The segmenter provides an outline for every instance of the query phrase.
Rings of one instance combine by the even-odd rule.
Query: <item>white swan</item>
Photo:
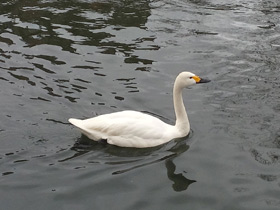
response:
[[[176,78],[173,91],[173,97],[176,120],[176,125],[171,125],[167,124],[157,118],[147,114],[135,111],[124,111],[108,114],[106,114],[83,120],[70,118],[69,122],[80,129],[81,132],[89,138],[95,141],[104,139],[110,144],[122,147],[129,147],[144,148],[157,146],[176,138],[187,136],[190,130],[190,126],[187,114],[183,103],[182,92],[183,88],[199,83],[205,83],[211,80],[202,79],[191,72],[182,72]]]

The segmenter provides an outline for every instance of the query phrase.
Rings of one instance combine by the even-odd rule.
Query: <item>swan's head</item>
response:
[[[184,88],[195,84],[206,83],[211,81],[207,79],[203,79],[196,75],[190,72],[182,72],[177,76],[176,81],[176,83],[182,88]]]

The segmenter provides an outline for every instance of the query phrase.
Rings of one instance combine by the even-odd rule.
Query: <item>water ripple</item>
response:
[[[42,208],[42,202],[49,208],[72,208],[83,209],[87,204],[96,209],[110,209],[113,201],[119,202],[115,209],[183,209],[277,209],[279,205],[279,174],[280,154],[279,126],[280,122],[279,87],[279,53],[280,47],[279,24],[279,1],[273,0],[241,1],[232,2],[224,1],[181,0],[167,1],[107,1],[97,2],[84,0],[74,1],[11,1],[5,0],[1,3],[0,18],[0,63],[1,127],[0,174],[1,192],[1,206],[11,209],[22,207]],[[176,140],[160,147],[145,150],[125,149],[93,142],[75,142],[80,135],[67,121],[68,117],[86,118],[124,109],[143,110],[169,123],[174,123],[172,96],[172,87],[174,79],[179,72],[186,69],[213,79],[207,86],[195,86],[184,95],[193,131],[188,139]]]

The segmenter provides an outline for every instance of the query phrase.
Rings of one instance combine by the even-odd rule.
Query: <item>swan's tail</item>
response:
[[[80,129],[80,131],[84,134],[88,136],[89,133],[88,132],[84,124],[83,120],[78,119],[70,118],[68,121],[73,125]]]
[[[75,126],[79,128],[83,127],[82,126],[82,122],[83,120],[78,119],[70,118],[68,121]]]
[[[72,118],[71,117],[68,121],[79,129],[82,133],[83,134],[85,135],[89,138],[96,141],[97,140],[99,140],[103,138],[99,136],[102,136],[97,132],[99,131],[89,130],[86,126],[84,120],[76,119]],[[105,137],[104,139],[106,139]]]

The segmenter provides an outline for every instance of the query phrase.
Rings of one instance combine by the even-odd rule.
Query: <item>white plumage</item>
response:
[[[158,146],[173,139],[187,136],[190,130],[190,126],[187,114],[184,105],[182,95],[182,89],[191,85],[198,83],[203,83],[211,81],[209,80],[205,80],[200,78],[189,72],[182,72],[177,77],[174,84],[173,94],[174,108],[176,116],[176,125],[170,125],[165,123],[159,119],[150,115],[141,112],[133,111],[124,111],[101,115],[99,116],[83,120],[70,118],[69,122],[79,128],[81,132],[89,138],[96,141],[103,139],[107,140],[107,143],[123,147],[131,147],[142,148]]]

